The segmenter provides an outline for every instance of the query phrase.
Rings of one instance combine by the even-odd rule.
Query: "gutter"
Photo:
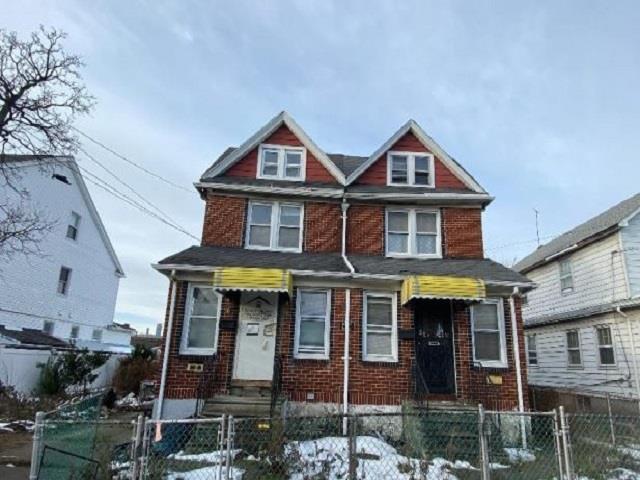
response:
[[[343,368],[343,435],[347,436],[348,430],[348,420],[347,416],[349,411],[348,398],[349,376],[350,352],[350,319],[351,297],[351,289],[346,287],[345,292],[344,332],[344,345]],[[349,260],[346,253],[347,214],[349,206],[348,202],[342,201],[342,236],[341,255],[343,260],[350,272],[351,277],[355,274],[355,269]]]
[[[165,342],[163,356],[163,360],[157,407],[155,416],[156,420],[160,420],[162,418],[162,414],[166,382],[170,344],[173,323],[175,304],[177,284],[175,280],[175,270],[172,270],[170,277],[170,282],[171,296],[169,310],[169,316],[165,333]]]
[[[520,413],[524,413],[524,397],[521,364],[521,357],[519,345],[519,339],[515,301],[515,296],[519,295],[519,289],[514,287],[513,292],[509,299],[512,329],[512,334],[514,359],[516,370],[517,389],[518,397],[518,410]],[[525,420],[524,416],[521,416],[521,432],[523,448],[527,449],[527,444]]]

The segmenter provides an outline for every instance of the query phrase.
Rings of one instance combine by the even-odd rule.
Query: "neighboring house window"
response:
[[[363,318],[363,360],[368,361],[393,362],[397,361],[397,328],[395,294],[377,293],[365,292]]]
[[[609,365],[615,365],[615,356],[611,330],[609,326],[602,326],[596,328],[597,334],[600,365],[606,366]]]
[[[261,145],[259,153],[260,159],[258,173],[258,178],[293,180],[302,180],[306,155],[306,149],[298,147],[286,147],[274,145]]]
[[[538,366],[537,347],[537,339],[535,334],[531,334],[526,336],[527,346],[527,352],[528,364],[531,366]]]
[[[101,342],[102,341],[103,333],[102,329],[94,329],[92,333],[92,340],[99,342]]]
[[[329,352],[330,310],[331,309],[330,290],[304,289],[299,289],[297,297],[296,318],[295,355],[300,358],[310,358],[329,359]]]
[[[207,355],[215,353],[217,346],[218,329],[220,313],[220,296],[212,286],[189,284],[187,301],[180,353],[184,354]]]
[[[574,288],[573,280],[572,269],[571,263],[569,259],[566,259],[559,262],[560,274],[560,286],[562,294],[571,293]]]
[[[568,365],[573,366],[582,366],[581,351],[580,338],[578,330],[571,330],[566,332]]]
[[[79,335],[79,326],[72,326],[71,329],[70,335],[70,339],[78,339]]]
[[[68,293],[71,275],[72,269],[62,266],[60,270],[57,291],[60,294],[65,295]]]
[[[495,367],[499,368],[507,366],[506,351],[505,328],[503,305],[501,300],[487,300],[483,302],[475,304],[471,307],[471,316],[473,336],[473,354],[474,362],[478,362],[482,367]]]
[[[386,248],[388,256],[406,256],[437,257],[441,256],[440,223],[440,214],[438,210],[405,209],[388,209],[386,224]]]
[[[66,237],[73,240],[77,240],[78,231],[81,217],[75,212],[71,212],[71,219],[67,229]]]
[[[525,294],[521,296],[521,304],[523,307],[528,305],[529,301],[528,296],[529,295]]]
[[[407,152],[389,152],[387,157],[388,159],[388,185],[416,186],[423,186],[434,187],[434,158],[431,154]]]
[[[301,204],[295,204],[275,202],[251,202],[249,206],[247,232],[247,248],[295,251],[301,251],[302,245],[302,224],[303,210]]]
[[[53,335],[54,331],[55,325],[54,321],[45,321],[43,327],[43,332],[49,335]]]

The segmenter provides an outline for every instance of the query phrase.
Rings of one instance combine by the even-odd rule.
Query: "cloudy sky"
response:
[[[311,1],[96,1],[24,1],[4,3],[1,26],[25,34],[42,24],[68,31],[67,49],[85,57],[85,83],[99,102],[92,116],[79,121],[79,128],[142,165],[188,188],[227,145],[237,145],[278,112],[286,108],[325,151],[369,155],[409,118],[415,119],[452,155],[460,161],[496,199],[483,217],[487,255],[509,264],[537,246],[533,208],[540,211],[540,232],[543,242],[638,191],[640,168],[640,94],[640,4],[635,1],[514,2],[510,1],[391,2]],[[144,330],[162,320],[168,281],[150,268],[150,264],[197,241],[171,229],[90,185],[93,196],[128,276],[121,281],[116,317]],[[200,234],[203,205],[194,189],[191,194],[157,181],[89,143],[86,149],[196,237]],[[84,167],[107,179],[98,166],[82,155],[78,159]]]

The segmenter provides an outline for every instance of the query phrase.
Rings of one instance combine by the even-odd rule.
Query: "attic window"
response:
[[[434,187],[434,159],[433,155],[419,152],[388,152],[388,178],[387,180],[389,185],[409,186],[419,186]]]
[[[267,179],[296,180],[302,180],[306,158],[306,149],[299,147],[290,147],[275,145],[268,145],[264,144],[260,146],[259,155],[258,178]]]

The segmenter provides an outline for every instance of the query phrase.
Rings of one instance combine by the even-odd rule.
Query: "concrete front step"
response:
[[[200,416],[207,417],[217,417],[225,414],[237,417],[268,417],[271,412],[271,396],[225,395],[218,395],[206,401]],[[276,404],[276,411],[279,411],[280,403]]]

